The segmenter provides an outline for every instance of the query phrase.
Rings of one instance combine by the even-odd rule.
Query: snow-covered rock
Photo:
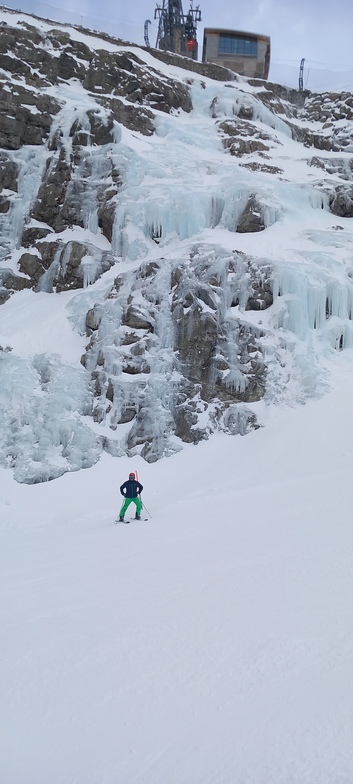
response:
[[[248,80],[211,64],[193,63],[177,56],[132,46],[108,36],[45,21],[3,8],[4,25],[0,29],[0,343],[13,350],[0,353],[0,464],[13,468],[18,481],[38,482],[93,464],[104,449],[114,456],[140,454],[151,462],[180,450],[183,442],[196,444],[217,430],[241,435],[263,424],[266,405],[297,402],[322,393],[329,383],[331,363],[337,352],[353,344],[352,196],[353,97],[348,93],[314,95],[258,80]],[[45,305],[49,297],[52,322]]]

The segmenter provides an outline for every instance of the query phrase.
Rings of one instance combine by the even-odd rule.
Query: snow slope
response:
[[[353,375],[350,356],[338,367],[335,388],[320,400],[272,415],[266,427],[240,439],[222,435],[153,465],[105,456],[96,466],[39,486],[17,485],[9,473],[1,470],[2,610],[2,708],[3,722],[0,779],[8,784],[156,784],[188,782],[195,784],[339,784],[351,784],[353,773],[351,660],[353,641],[351,617],[352,575],[352,412]],[[118,485],[135,465],[145,486],[144,496],[152,517],[148,522],[114,525],[119,502]]]

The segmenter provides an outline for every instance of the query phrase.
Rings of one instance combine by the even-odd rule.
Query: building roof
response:
[[[251,32],[247,32],[245,31],[232,29],[214,28],[204,28],[204,35],[208,33],[209,34],[213,33],[216,34],[228,34],[239,35],[264,40],[269,42],[271,37],[264,34],[259,34]]]

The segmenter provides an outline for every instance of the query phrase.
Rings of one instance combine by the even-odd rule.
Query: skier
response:
[[[140,495],[144,487],[135,479],[135,473],[131,472],[129,474],[129,479],[121,485],[120,492],[125,498],[124,502],[120,511],[119,522],[124,522],[124,515],[131,502],[134,502],[136,506],[136,510],[135,519],[140,521],[141,517],[142,504]]]

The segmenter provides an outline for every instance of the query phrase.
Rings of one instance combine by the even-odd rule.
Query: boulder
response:
[[[153,323],[154,319],[149,315],[140,311],[136,306],[130,305],[127,309],[123,318],[122,323],[127,326],[133,329],[140,329],[149,331],[153,331]]]
[[[353,186],[349,185],[340,185],[335,187],[329,198],[329,209],[334,215],[345,218],[349,218],[353,217]]]
[[[36,255],[29,253],[24,253],[20,258],[18,263],[19,265],[19,269],[22,273],[27,275],[31,280],[32,284],[36,285],[38,282],[44,271],[43,262],[42,264],[41,258]]]
[[[249,198],[247,203],[238,221],[236,229],[238,233],[258,232],[265,230],[265,225],[261,206],[259,203],[255,194],[252,194]]]
[[[51,229],[42,227],[32,227],[25,228],[22,235],[21,244],[24,247],[29,248],[35,244],[39,240],[44,239],[47,235],[51,233]]]

